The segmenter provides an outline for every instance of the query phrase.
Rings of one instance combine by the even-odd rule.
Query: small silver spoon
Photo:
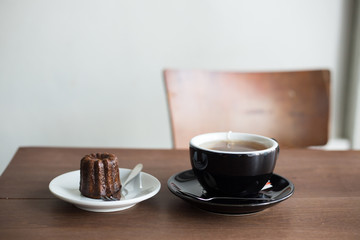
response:
[[[125,190],[125,187],[125,186],[139,175],[143,167],[143,164],[140,163],[138,164],[132,169],[130,173],[127,177],[125,181],[123,182],[121,190],[121,198],[122,198],[126,197],[123,195],[124,191],[126,191],[127,194],[127,190]]]

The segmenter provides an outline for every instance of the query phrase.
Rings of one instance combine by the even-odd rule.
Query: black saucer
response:
[[[212,212],[224,214],[248,214],[261,211],[289,198],[294,193],[294,185],[288,180],[276,174],[273,174],[270,180],[272,187],[268,189],[262,190],[257,197],[261,200],[242,200],[240,201],[236,199],[218,199],[210,201],[202,200],[197,198],[208,198],[213,196],[208,196],[206,192],[199,183],[192,170],[188,170],[176,174],[169,178],[167,185],[170,191],[175,195],[201,209]]]

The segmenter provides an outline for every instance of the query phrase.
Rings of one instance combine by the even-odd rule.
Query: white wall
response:
[[[171,137],[162,72],[164,68],[189,68],[243,71],[282,70],[293,70],[311,68],[329,68],[332,73],[332,116],[330,133],[332,137],[341,136],[344,96],[344,62],[346,50],[349,1],[343,0],[277,0],[273,1],[217,0],[113,0],[103,1],[67,0],[63,1],[45,0],[0,0],[0,172],[4,168],[19,146],[37,145],[46,146],[80,146],[166,148],[171,148]]]

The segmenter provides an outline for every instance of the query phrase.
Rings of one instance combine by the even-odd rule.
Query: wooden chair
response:
[[[164,70],[164,77],[172,126],[173,148],[178,149],[188,148],[190,139],[199,134],[210,132],[244,132],[258,134],[274,138],[278,141],[281,147],[303,147],[326,144],[328,139],[329,117],[330,71],[326,70],[298,71],[294,72],[273,72],[251,73],[210,71],[186,70]]]

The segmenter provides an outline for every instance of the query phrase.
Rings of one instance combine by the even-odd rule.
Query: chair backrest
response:
[[[329,117],[330,72],[326,70],[319,70],[288,72],[271,72],[249,73],[191,70],[164,70],[164,77],[172,128],[173,146],[176,149],[188,148],[190,139],[199,134],[210,132],[244,132],[258,134],[274,138],[278,141],[281,147],[306,147],[326,144],[328,139]]]

